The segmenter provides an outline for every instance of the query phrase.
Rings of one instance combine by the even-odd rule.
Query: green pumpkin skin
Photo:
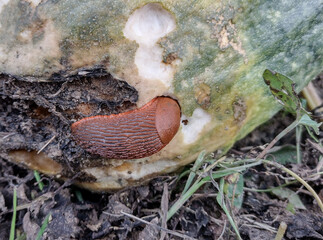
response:
[[[198,1],[178,0],[152,1],[157,5],[165,10],[174,20],[174,29],[158,39],[151,48],[161,52],[161,67],[169,67],[171,79],[164,82],[157,79],[142,79],[136,60],[138,50],[144,46],[124,35],[125,27],[130,17],[137,10],[147,6],[151,1],[139,0],[130,1],[106,0],[85,1],[81,3],[77,0],[34,2],[10,0],[5,4],[0,5],[0,72],[11,75],[25,81],[47,81],[54,73],[74,74],[84,67],[89,68],[102,65],[116,78],[127,82],[137,90],[139,95],[138,108],[157,96],[166,95],[176,99],[181,106],[182,120],[188,120],[188,125],[182,124],[176,136],[162,151],[148,158],[129,161],[102,159],[114,167],[85,165],[80,169],[96,178],[94,182],[78,182],[84,187],[96,190],[106,190],[117,189],[138,183],[153,176],[173,171],[195,160],[200,151],[205,150],[212,152],[216,150],[227,151],[235,142],[272,117],[280,108],[261,77],[265,69],[270,69],[281,73],[296,81],[298,92],[322,70],[323,38],[323,0],[297,1],[289,0],[281,2],[263,0],[259,1]],[[194,127],[202,123],[202,130]]]

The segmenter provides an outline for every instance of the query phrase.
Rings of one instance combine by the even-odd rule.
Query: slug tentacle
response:
[[[87,117],[77,122],[73,123],[71,127],[73,136],[80,146],[91,153],[100,155],[107,158],[116,159],[135,159],[149,156],[159,151],[170,142],[177,132],[180,124],[180,107],[176,101],[168,97],[157,97],[152,100],[141,108],[124,113],[100,116]]]

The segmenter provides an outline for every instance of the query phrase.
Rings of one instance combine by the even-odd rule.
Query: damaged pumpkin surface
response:
[[[1,102],[0,143],[1,157],[21,163],[15,152],[25,150],[27,159],[31,151],[42,152],[44,157],[56,162],[62,167],[52,173],[44,169],[38,170],[68,179],[78,173],[77,184],[95,190],[106,190],[117,189],[139,183],[156,175],[171,172],[195,160],[201,150],[225,152],[238,140],[275,114],[280,109],[262,79],[262,72],[267,68],[283,73],[296,81],[298,91],[321,71],[323,46],[321,26],[323,21],[321,1],[312,1],[305,3],[285,2],[280,4],[263,1],[252,4],[242,1],[206,1],[193,3],[189,1],[162,1],[151,3],[147,1],[94,1],[82,3],[78,1],[48,1],[35,4],[26,1],[10,0],[0,6],[0,72]],[[147,157],[131,160],[112,159],[89,153],[78,145],[71,135],[71,125],[82,118],[123,113],[140,108],[158,96],[165,96],[176,100],[180,106],[181,116],[179,129],[172,140],[161,150]],[[294,16],[298,16],[297,20],[291,22]]]

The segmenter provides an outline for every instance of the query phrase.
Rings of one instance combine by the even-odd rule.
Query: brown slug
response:
[[[114,159],[136,159],[146,157],[158,152],[168,144],[173,138],[177,132],[180,124],[181,110],[177,101],[169,97],[156,97],[141,108],[130,111],[124,113],[108,115],[88,117],[80,120],[72,124],[71,128],[73,137],[81,147],[91,153],[100,155],[107,158]]]

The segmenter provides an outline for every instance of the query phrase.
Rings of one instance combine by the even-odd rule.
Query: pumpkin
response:
[[[8,0],[0,2],[0,64],[2,95],[0,125],[2,135],[0,147],[2,157],[59,178],[68,179],[78,174],[75,180],[78,185],[93,190],[112,190],[139,184],[161,174],[172,172],[193,161],[201,151],[225,153],[235,142],[272,117],[280,108],[261,77],[266,68],[280,72],[294,80],[299,91],[322,70],[323,36],[323,1],[228,1],[199,1],[177,0],[149,1],[145,0],[123,1],[117,0],[69,1],[34,1]],[[112,159],[86,151],[75,140],[71,134],[71,125],[82,118],[100,115],[110,115],[139,109],[156,97],[169,97],[180,105],[181,116],[179,129],[171,140],[149,156],[132,159]]]

